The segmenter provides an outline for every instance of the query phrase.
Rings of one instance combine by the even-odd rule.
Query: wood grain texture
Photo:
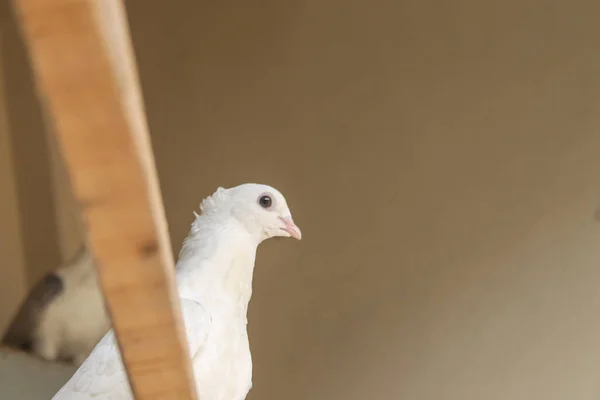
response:
[[[138,400],[196,400],[196,394],[174,281],[173,262],[168,233],[141,96],[124,8],[120,0],[14,0],[15,6],[28,47],[40,93],[51,115],[60,148],[69,170],[70,180],[82,211],[90,245],[98,262],[98,272],[109,307],[131,385]]]

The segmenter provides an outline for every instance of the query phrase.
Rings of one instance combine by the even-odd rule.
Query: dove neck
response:
[[[189,236],[185,240],[177,264],[177,282],[180,296],[186,298],[200,302],[209,309],[219,308],[225,310],[246,311],[252,292],[252,283],[255,257],[258,241],[234,219],[219,223],[206,220],[200,215],[192,226]]]

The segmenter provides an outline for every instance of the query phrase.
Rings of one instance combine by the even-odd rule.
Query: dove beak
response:
[[[298,240],[301,240],[301,236],[302,236],[301,230],[297,227],[293,220],[291,216],[286,216],[288,217],[280,217],[280,219],[283,223],[283,227],[281,227],[282,230],[286,232],[292,237]]]

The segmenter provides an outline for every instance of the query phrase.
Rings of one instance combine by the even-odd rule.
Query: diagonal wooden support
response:
[[[98,273],[112,315],[113,323],[132,388],[138,400],[196,400],[196,393],[174,280],[173,262],[166,223],[130,40],[124,7],[121,0],[13,0],[26,41],[41,95],[50,114],[76,197],[79,201],[88,232],[88,240],[99,265]]]

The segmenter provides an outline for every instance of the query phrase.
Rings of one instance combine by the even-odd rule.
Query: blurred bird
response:
[[[87,357],[94,347],[110,328],[111,322],[97,278],[93,258],[86,244],[84,243],[72,259],[42,278],[31,290],[10,325],[2,340],[3,345],[19,349],[49,361],[62,362],[79,366]]]
[[[220,188],[200,204],[201,215],[194,213],[196,217],[183,244],[176,267],[176,280],[198,396],[202,400],[244,400],[252,386],[252,362],[247,331],[247,310],[252,291],[252,282],[257,246],[266,239],[279,236],[301,239],[301,232],[294,222],[284,196],[273,187],[256,184],[244,184],[228,189]],[[114,333],[111,329],[103,338],[80,368],[55,396],[54,400],[86,400],[95,399],[132,400],[133,396],[121,359]]]

